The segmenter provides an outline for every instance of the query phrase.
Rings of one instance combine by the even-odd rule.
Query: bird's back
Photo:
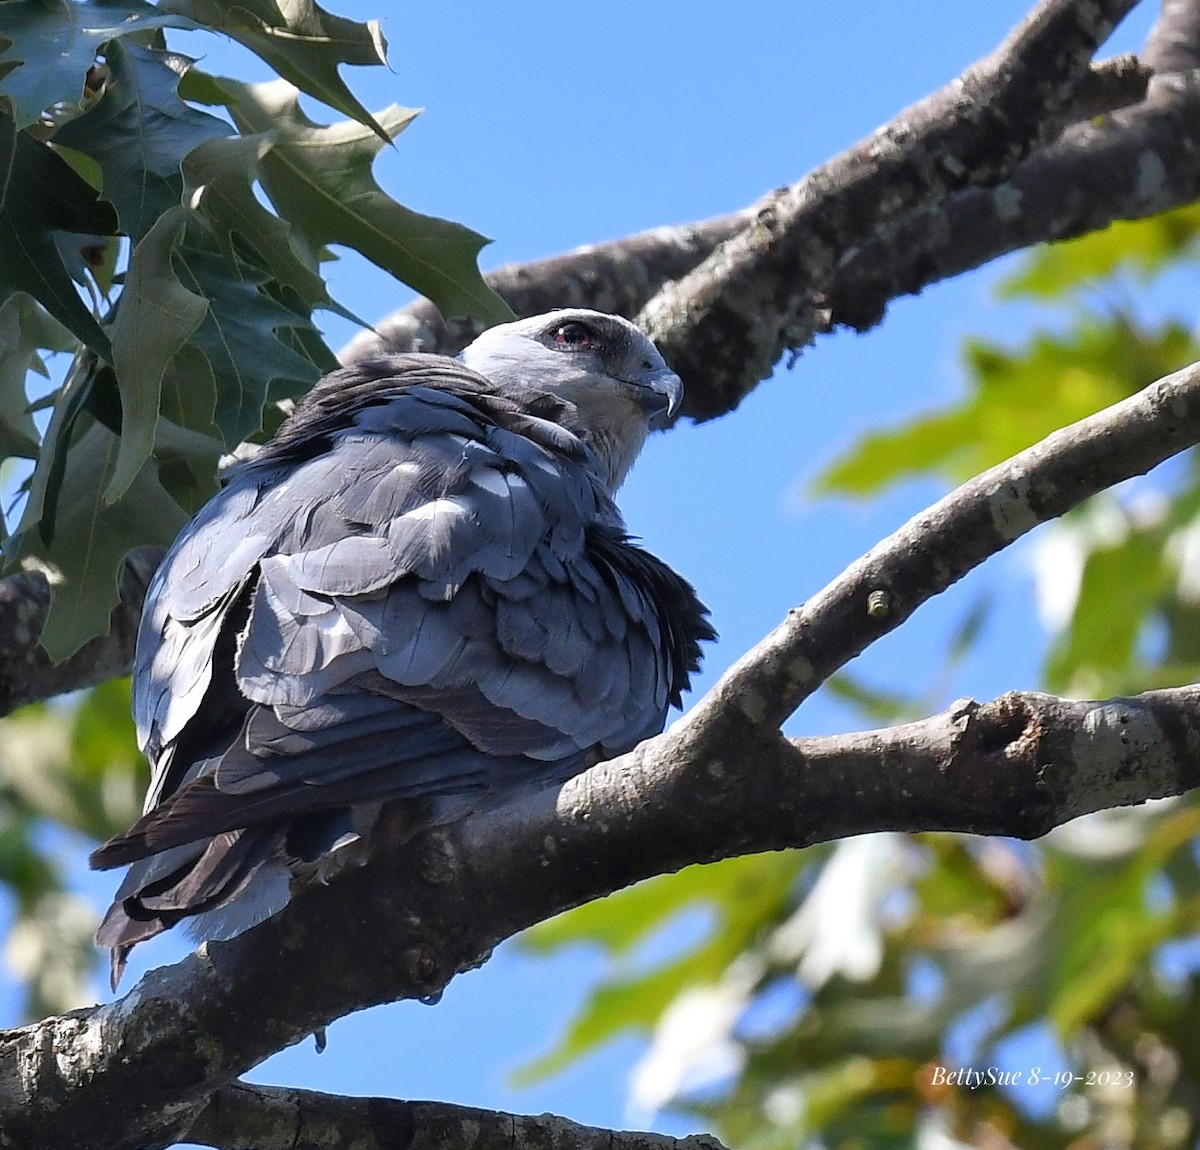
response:
[[[113,950],[116,973],[132,944],[197,914],[204,934],[239,928],[283,905],[293,876],[327,876],[344,860],[359,861],[382,802],[410,802],[412,827],[451,817],[524,788],[557,782],[658,732],[698,663],[698,641],[712,635],[691,586],[629,540],[595,458],[572,426],[572,407],[541,391],[496,387],[455,361],[415,354],[358,366],[323,380],[276,437],[190,523],[165,559],[149,590],[135,659],[134,706],[140,741],[153,766],[144,818],[95,853],[95,866],[132,865],[97,936]]]

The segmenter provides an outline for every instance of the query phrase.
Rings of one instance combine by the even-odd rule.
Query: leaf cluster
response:
[[[235,6],[207,0],[5,0],[0,5],[0,448],[8,505],[0,515],[0,538],[6,570],[34,564],[50,572],[55,594],[41,643],[59,660],[108,628],[123,563],[135,547],[168,545],[189,515],[216,490],[220,458],[279,424],[282,403],[300,395],[337,362],[316,323],[319,310],[350,314],[329,296],[320,268],[336,244],[351,248],[428,297],[446,313],[492,322],[511,316],[506,305],[484,284],[475,262],[485,239],[461,225],[413,212],[391,198],[373,177],[373,160],[417,114],[395,106],[371,113],[352,95],[340,69],[387,63],[380,26],[336,17],[311,0],[242,0]],[[29,982],[31,1013],[75,1006],[93,969],[92,912],[63,892],[50,825],[104,838],[133,818],[136,764],[122,688],[106,686],[73,703],[32,709],[0,724],[0,881],[13,893],[17,919],[5,950],[9,966]],[[183,29],[232,38],[264,60],[280,78],[259,85],[210,74],[170,48],[167,37]],[[302,95],[347,118],[319,125],[300,108]]]
[[[372,115],[353,96],[338,71],[342,65],[384,64],[386,47],[378,27],[335,17],[310,0],[285,4],[252,0],[233,6],[198,0],[73,0],[63,3],[11,0],[0,6],[0,376],[0,427],[10,451],[34,464],[18,524],[5,549],[8,564],[40,562],[60,575],[44,646],[60,659],[106,628],[122,559],[136,545],[169,543],[187,515],[214,489],[218,459],[278,420],[277,402],[301,393],[337,362],[313,321],[316,309],[344,310],[328,296],[319,268],[333,244],[347,245],[432,299],[444,312],[494,322],[509,310],[483,282],[474,262],[484,239],[459,225],[412,212],[390,198],[372,177],[372,159],[413,119],[414,111],[392,107]],[[207,74],[167,47],[166,32],[183,27],[233,37],[267,62],[282,78],[252,85]],[[61,386],[43,395],[18,385],[45,349],[74,351],[75,361]],[[302,92],[351,118],[329,126],[315,124],[299,107]],[[31,408],[50,411],[43,435]]]

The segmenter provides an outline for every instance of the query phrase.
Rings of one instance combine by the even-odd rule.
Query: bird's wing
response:
[[[241,826],[382,798],[504,788],[534,778],[566,777],[604,755],[618,753],[660,729],[696,658],[696,639],[709,634],[693,592],[677,575],[628,543],[615,508],[599,483],[591,455],[571,433],[507,397],[491,396],[467,368],[408,356],[372,385],[372,403],[339,411],[335,395],[324,394],[321,415],[245,469],[177,542],[154,583],[139,645],[134,707],[142,739],[158,761],[141,842],[99,857],[107,865]],[[191,741],[200,751],[181,755],[204,698],[223,692],[234,705],[233,732]],[[236,630],[228,673],[218,655]],[[437,363],[436,386],[426,386],[428,364]]]

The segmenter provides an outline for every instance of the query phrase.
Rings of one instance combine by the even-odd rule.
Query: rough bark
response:
[[[306,1090],[266,1087],[237,1082],[216,1091],[188,1132],[189,1141],[226,1150],[252,1145],[257,1150],[338,1150],[351,1145],[357,1150],[435,1150],[458,1146],[479,1150],[725,1150],[721,1143],[711,1136],[694,1136],[677,1139],[650,1133],[617,1131],[588,1127],[553,1115],[525,1116],[425,1101],[403,1101],[374,1097],[342,1097]]]
[[[1138,103],[1067,128],[1057,140],[1036,150],[995,183],[975,182],[897,215],[887,227],[850,220],[832,241],[838,245],[838,260],[823,276],[800,261],[777,269],[797,295],[809,298],[817,333],[846,327],[865,332],[882,321],[890,302],[1035,244],[1070,238],[1106,227],[1115,220],[1141,218],[1195,201],[1200,194],[1200,79],[1190,71],[1168,68],[1183,57],[1175,48]],[[658,291],[696,269],[718,249],[755,223],[755,207],[738,213],[688,225],[661,228],[618,241],[588,246],[552,259],[501,268],[486,277],[519,315],[532,315],[556,306],[588,306],[635,318]],[[424,300],[389,315],[349,343],[341,355],[347,362],[384,351],[421,350],[455,354],[478,333],[470,323],[445,323]],[[683,415],[700,421],[728,413],[746,394],[707,372],[688,375]],[[776,195],[798,197],[802,188],[829,186],[829,164]],[[736,330],[725,333],[736,354],[745,347]],[[904,130],[904,113],[883,130],[898,134]],[[839,185],[821,194],[834,202],[842,195]],[[768,360],[772,367],[785,349],[779,344]]]
[[[832,321],[826,303],[833,269],[853,250],[853,238],[884,234],[902,219],[966,187],[996,184],[1039,147],[1056,137],[1068,120],[1094,52],[1134,4],[1125,1],[1065,5],[1049,0],[1037,6],[995,52],[797,185],[768,197],[757,206],[754,222],[687,275],[664,286],[636,318],[682,378],[705,395],[716,395],[719,410],[729,410],[771,371],[785,350],[803,348]]]
[[[712,695],[725,698],[751,729],[778,727],[829,676],[866,647],[907,620],[918,607],[1038,525],[1062,515],[1091,495],[1144,472],[1200,440],[1200,363],[1159,380],[1128,399],[1054,433],[1027,450],[977,476],[907,522],[784,620],[768,637],[739,660],[714,687]]]
[[[121,600],[111,613],[109,634],[92,639],[66,661],[55,664],[37,641],[48,615],[52,590],[51,581],[42,570],[28,570],[0,580],[0,717],[25,704],[94,685],[128,673],[144,596],[150,579],[163,554],[161,548],[143,547],[128,555],[120,583]]]
[[[779,201],[798,204],[811,197],[795,229],[815,217],[827,222],[829,252],[815,262],[775,260],[769,273],[779,281],[763,290],[786,290],[809,305],[814,332],[848,326],[863,332],[881,321],[891,301],[1026,247],[1101,229],[1115,220],[1140,218],[1192,202],[1200,195],[1200,79],[1191,73],[1200,61],[1200,23],[1193,0],[1166,3],[1135,70],[1125,59],[1107,62],[1087,73],[1059,113],[1068,126],[1009,168],[1003,177],[977,168],[944,186],[889,206],[889,219],[850,211],[845,171],[879,139],[905,139],[915,129],[914,114],[930,101],[904,111],[876,134],[793,185],[738,213],[678,227],[666,227],[618,241],[585,247],[552,259],[501,268],[487,278],[519,315],[535,314],[553,306],[592,306],[634,318],[663,289],[691,323],[693,303],[685,288],[670,285],[695,270],[694,287],[707,294],[707,275],[696,270],[725,244],[756,226],[761,210]],[[478,331],[467,323],[444,324],[425,300],[389,315],[348,344],[342,356],[349,361],[384,350],[459,351]],[[727,413],[745,395],[726,375],[707,369],[688,373],[684,415],[703,420]],[[733,360],[754,350],[733,325],[721,334]],[[766,332],[761,339],[763,378],[785,349]],[[928,99],[947,107],[962,78]],[[681,367],[701,356],[694,350],[679,360]],[[1149,68],[1159,75],[1144,88]],[[898,163],[907,164],[906,143]]]

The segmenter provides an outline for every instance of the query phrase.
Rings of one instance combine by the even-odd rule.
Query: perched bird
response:
[[[574,308],[491,328],[455,358],[401,354],[341,369],[321,380],[274,436],[189,523],[166,556],[148,591],[135,654],[133,704],[139,742],[153,769],[142,818],[91,855],[94,868],[131,865],[96,936],[112,952],[114,986],[132,946],[190,917],[198,937],[227,937],[282,908],[294,881],[321,881],[367,856],[383,804],[403,803],[410,833],[533,788],[558,783],[662,730],[699,663],[699,642],[715,637],[691,584],[631,540],[612,498],[654,423],[675,414],[682,384],[644,334],[621,318]]]

